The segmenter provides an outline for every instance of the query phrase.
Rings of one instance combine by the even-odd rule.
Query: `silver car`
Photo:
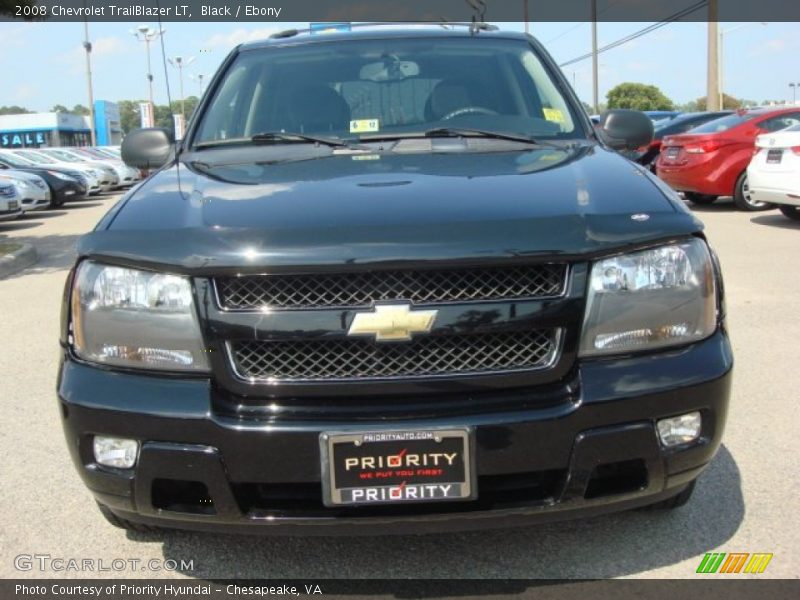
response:
[[[5,169],[0,174],[0,184],[11,184],[15,186],[20,197],[20,207],[23,212],[34,210],[44,209],[50,206],[51,194],[49,187],[43,178],[35,174],[22,171]]]
[[[0,221],[6,221],[18,218],[22,213],[18,192],[14,185],[0,182]]]

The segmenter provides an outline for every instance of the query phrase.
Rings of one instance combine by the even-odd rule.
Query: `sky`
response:
[[[0,38],[5,46],[0,56],[0,105],[20,105],[35,111],[48,111],[55,103],[70,107],[88,102],[83,41],[83,23],[20,23],[0,22]],[[599,56],[599,89],[601,103],[609,89],[621,82],[632,81],[656,85],[677,104],[705,96],[707,27],[706,23],[672,23]],[[789,82],[800,84],[800,23],[722,23],[719,28],[726,31],[724,49],[724,80],[726,93],[753,101],[793,99]],[[104,100],[139,99],[147,98],[146,48],[129,33],[136,23],[90,23],[90,38],[93,44],[93,73],[95,98]],[[164,40],[167,57],[197,57],[184,78],[185,95],[198,94],[201,87],[187,76],[202,74],[208,79],[231,48],[241,42],[263,38],[275,31],[308,25],[303,23],[192,23],[166,23]],[[530,23],[530,32],[542,42],[559,64],[591,51],[591,27],[589,23]],[[591,59],[563,68],[582,100],[591,103]],[[599,46],[610,43],[650,23],[598,23]],[[166,104],[166,88],[160,46],[152,45],[155,103]],[[179,98],[178,71],[167,65],[173,99]],[[524,30],[524,23],[500,23],[501,29]]]

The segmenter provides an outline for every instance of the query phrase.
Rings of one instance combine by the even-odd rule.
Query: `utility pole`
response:
[[[592,9],[592,60],[593,82],[593,109],[595,114],[599,113],[599,95],[598,72],[598,58],[597,35],[597,0],[592,0],[591,11]]]
[[[84,28],[85,38],[83,44],[86,54],[86,66],[88,93],[90,129],[90,138],[92,147],[97,145],[93,89],[91,63],[91,57],[92,45],[89,40],[88,21],[84,20]]]
[[[720,100],[721,96],[721,91],[719,85],[719,56],[718,45],[719,41],[718,12],[718,0],[709,0],[708,7],[709,11],[708,15],[707,52],[707,77],[706,110],[711,111],[721,110]]]

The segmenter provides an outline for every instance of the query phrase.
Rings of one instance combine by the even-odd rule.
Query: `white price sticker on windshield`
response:
[[[360,120],[350,120],[350,133],[356,133],[379,132],[379,119],[362,119]]]

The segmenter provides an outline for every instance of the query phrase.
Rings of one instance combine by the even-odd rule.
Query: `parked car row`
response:
[[[115,189],[129,187],[142,179],[142,172],[127,166],[122,162],[118,147],[83,147],[79,148],[42,148],[6,149],[0,150],[0,189],[5,190],[0,196],[0,221],[16,218],[27,211],[59,207],[67,201],[79,199]]]
[[[800,220],[800,107],[762,107],[733,111],[670,113],[663,111],[645,111],[654,123],[654,136],[651,142],[634,150],[622,152],[630,159],[648,168],[695,205],[709,205],[721,196],[732,196],[737,207],[746,211],[758,211],[778,208],[789,218]]]
[[[748,179],[748,166],[756,153],[757,138],[762,134],[771,134],[800,124],[800,107],[788,108],[765,108],[741,110],[706,123],[683,134],[666,136],[662,140],[662,148],[656,163],[656,174],[675,189],[684,193],[685,197],[696,204],[712,204],[719,196],[732,196],[737,207],[743,210],[754,211],[772,209],[774,205],[760,198],[759,194],[753,195]],[[792,167],[791,161],[781,165],[783,154],[781,149],[781,154],[773,153],[774,171],[779,172]],[[800,196],[800,172],[794,171],[793,193]]]

